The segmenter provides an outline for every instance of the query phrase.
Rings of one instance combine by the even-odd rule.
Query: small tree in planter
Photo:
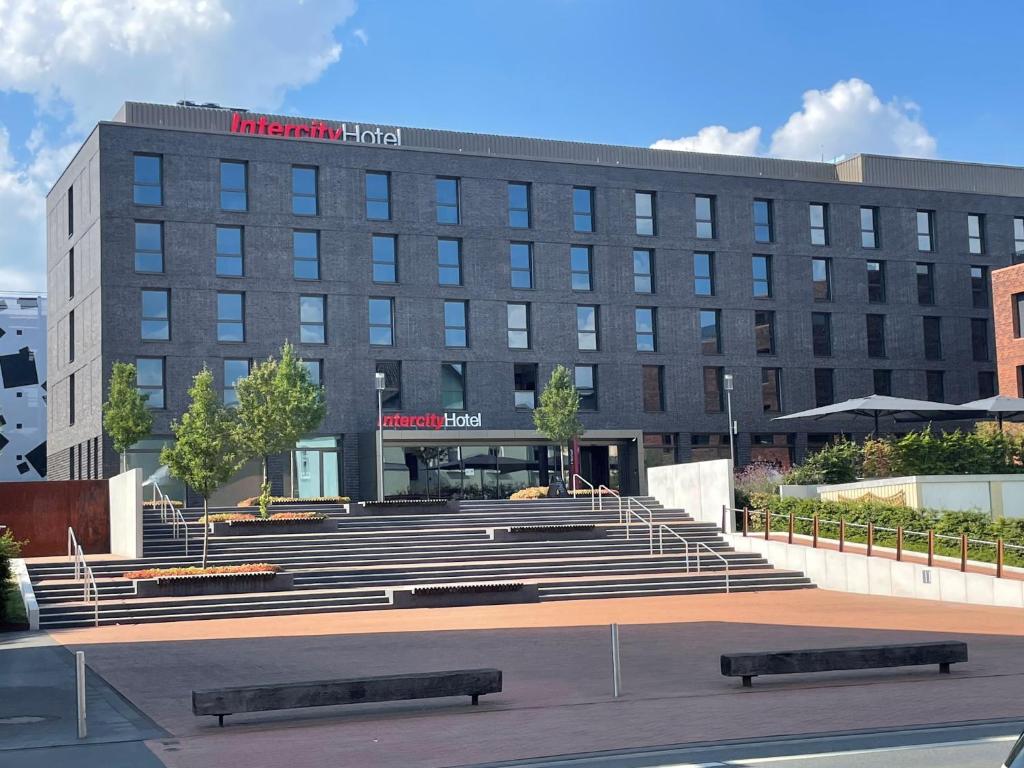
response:
[[[572,382],[570,372],[566,367],[559,365],[553,371],[549,380],[540,396],[538,407],[533,410],[533,417],[536,427],[545,437],[559,445],[560,472],[564,479],[564,448],[574,439],[584,434],[584,428],[578,417],[580,401],[578,392]]]
[[[249,375],[236,383],[237,403],[235,424],[236,440],[243,449],[246,459],[259,457],[262,462],[262,479],[260,499],[260,512],[265,518],[270,494],[268,479],[268,456],[293,449],[298,440],[318,427],[324,418],[325,408],[323,388],[312,382],[302,361],[295,355],[293,346],[287,342],[282,346],[280,359],[270,358],[254,366]]]
[[[179,421],[172,422],[171,429],[176,439],[173,445],[165,446],[160,455],[160,462],[168,467],[170,474],[186,483],[203,498],[204,520],[208,518],[208,500],[210,495],[233,476],[244,461],[236,441],[233,414],[222,402],[214,387],[212,373],[205,367],[195,376],[193,384],[189,391],[190,405]],[[204,522],[202,568],[207,566],[209,523]]]
[[[137,388],[137,371],[133,364],[117,361],[113,366],[109,386],[109,398],[103,405],[103,422],[105,430],[111,438],[115,449],[120,456],[120,465],[122,473],[126,468],[126,452],[133,445],[150,434],[153,420],[152,415],[146,405],[148,395],[141,394]]]

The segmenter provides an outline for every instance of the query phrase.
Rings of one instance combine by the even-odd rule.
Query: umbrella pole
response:
[[[874,437],[878,438],[879,418],[879,413],[876,409],[874,412],[874,431],[873,433]]]
[[[1002,434],[1003,431],[1003,416],[1000,412],[997,416],[999,429]]]

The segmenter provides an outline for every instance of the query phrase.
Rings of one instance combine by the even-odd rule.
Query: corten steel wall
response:
[[[67,528],[71,527],[86,554],[109,553],[109,518],[108,485],[106,480],[51,481],[44,482],[0,482],[0,523],[7,526],[17,540],[29,540],[22,553],[27,557],[65,555],[67,550]]]
[[[1024,338],[1019,338],[1019,331],[1015,330],[1015,320],[1014,294],[1024,294],[1024,264],[1019,264],[997,270],[992,273],[992,288],[999,394],[1009,397],[1022,397],[1017,375],[1018,366],[1024,366]]]

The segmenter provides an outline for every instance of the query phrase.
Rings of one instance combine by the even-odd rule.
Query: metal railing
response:
[[[664,555],[664,535],[666,531],[685,545],[685,560],[687,573],[691,573],[690,560],[690,548],[693,547],[695,551],[695,559],[696,571],[699,575],[702,570],[701,547],[724,564],[725,584],[726,593],[730,592],[731,588],[729,568],[729,563],[727,559],[704,542],[698,541],[690,541],[666,524],[659,524],[658,529],[658,541],[659,555]]]
[[[184,538],[184,555],[188,557],[189,542],[187,522],[181,511],[162,490],[157,483],[153,482],[152,486],[153,490],[152,500],[155,505],[159,500],[159,509],[162,523],[171,523],[172,529],[172,535],[173,539]]]
[[[84,573],[83,598],[83,602],[87,604],[92,603],[94,607],[94,625],[99,627],[99,597],[98,586],[93,571],[90,566],[85,566]],[[90,591],[92,595],[92,599],[90,601]]]
[[[609,495],[616,497],[618,505],[618,511],[621,520],[623,498],[620,493],[610,488],[603,484],[599,484],[597,490],[597,510],[603,512],[603,504],[604,492],[607,491]]]
[[[571,489],[572,497],[576,499],[577,484],[577,480],[581,481],[585,485],[590,488],[592,500],[594,495],[594,485],[577,473],[573,473],[571,476]]]
[[[73,559],[74,565],[74,580],[77,581],[81,579],[82,570],[86,567],[84,552],[79,544],[72,528],[68,526],[67,537],[67,542],[68,558]]]
[[[632,518],[634,517],[649,528],[649,547],[650,553],[653,557],[654,551],[654,516],[653,511],[637,499],[633,497],[626,497],[625,502],[625,506],[620,506],[619,521],[620,524],[625,524],[626,530],[626,539],[630,540]],[[647,512],[649,517],[645,518],[639,511],[633,509],[634,505]]]

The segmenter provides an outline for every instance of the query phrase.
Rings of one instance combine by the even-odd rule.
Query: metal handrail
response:
[[[84,552],[79,544],[72,528],[68,527],[67,545],[68,549],[68,557],[73,558],[74,564],[74,581],[80,580],[81,568],[85,568],[85,563]]]
[[[188,547],[189,537],[188,533],[187,522],[181,511],[172,505],[171,509],[173,513],[172,518],[172,535],[176,540],[178,537],[179,526],[183,532],[184,544],[184,553],[187,558],[188,554]]]
[[[594,485],[577,473],[573,473],[571,477],[572,495],[575,500],[576,496],[576,480],[578,479],[591,489],[592,511],[595,511]]]
[[[696,549],[695,560],[697,573],[701,574],[701,559],[700,548],[702,547],[724,564],[726,594],[730,592],[731,588],[729,569],[729,563],[727,559],[704,542],[695,541],[691,544]],[[665,530],[685,544],[686,573],[690,573],[690,552],[691,542],[669,526],[661,523],[658,527],[659,547],[659,556],[664,554],[663,534]]]
[[[93,570],[86,565],[84,573],[84,579],[83,602],[88,603],[92,602],[94,606],[94,625],[99,627],[99,596],[98,587]],[[93,600],[89,600],[90,586],[93,594]]]
[[[649,547],[650,553],[653,557],[654,551],[654,531],[653,512],[641,502],[633,497],[627,497],[626,502],[624,520],[620,517],[620,523],[624,522],[626,529],[626,539],[630,540],[630,530],[631,516],[635,517],[648,527],[649,531]],[[645,518],[631,507],[634,503],[648,513],[649,517]]]
[[[169,496],[163,492],[157,483],[153,481],[153,502],[157,501],[159,496],[161,520],[164,524],[168,523],[168,513],[170,513],[170,523],[172,527],[172,538],[179,539],[179,530],[183,533],[185,548],[185,555],[188,556],[188,531],[187,522],[182,513],[173,503]]]
[[[597,489],[598,505],[598,511],[603,511],[603,495],[602,490],[607,491],[612,495],[616,497],[618,501],[618,509],[621,523],[622,497],[620,493],[610,488],[603,484],[599,484]],[[592,512],[593,510],[593,504],[592,506]]]

